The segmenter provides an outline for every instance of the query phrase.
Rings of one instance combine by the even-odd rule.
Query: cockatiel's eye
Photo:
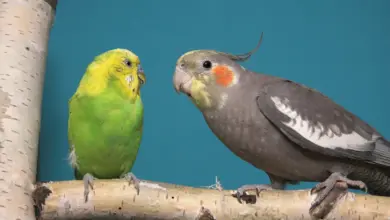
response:
[[[203,62],[203,67],[206,69],[210,69],[212,67],[212,63],[208,60],[207,60]]]
[[[125,59],[124,62],[126,66],[131,67],[132,65],[131,61],[129,59]]]

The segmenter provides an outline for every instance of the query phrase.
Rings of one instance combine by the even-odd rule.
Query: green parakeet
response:
[[[74,170],[75,178],[79,180],[83,179],[85,186],[85,202],[88,202],[89,186],[93,189],[93,178],[103,179],[125,178],[134,183],[135,187],[139,192],[139,180],[130,172],[136,159],[141,142],[143,127],[143,104],[141,98],[140,88],[147,81],[137,55],[127,49],[114,49],[98,55],[87,68],[85,73],[80,82],[77,90],[69,101],[68,137],[69,141],[69,161]]]

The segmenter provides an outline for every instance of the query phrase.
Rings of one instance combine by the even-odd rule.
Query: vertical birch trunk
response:
[[[35,220],[33,202],[31,196],[36,175],[39,130],[40,126],[41,104],[49,34],[55,15],[56,0],[0,0],[0,220]]]

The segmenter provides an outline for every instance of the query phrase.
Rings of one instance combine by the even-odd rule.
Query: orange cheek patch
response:
[[[217,66],[212,69],[212,71],[214,74],[216,78],[216,83],[219,85],[226,87],[232,84],[234,79],[234,74],[230,69],[229,67],[220,65],[222,66]]]

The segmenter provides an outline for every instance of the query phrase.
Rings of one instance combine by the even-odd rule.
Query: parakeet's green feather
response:
[[[96,66],[92,68],[93,64],[91,64],[83,78],[78,89],[69,102],[69,114],[68,131],[70,150],[70,159],[75,171],[75,175],[76,179],[81,179],[84,174],[89,173],[99,179],[119,178],[123,174],[130,172],[136,158],[141,141],[143,124],[143,104],[139,93],[139,89],[130,91],[123,91],[133,87],[129,86],[123,87],[121,76],[136,74],[130,67],[127,73],[124,66],[120,74],[107,73],[107,76],[101,76],[106,72],[112,71],[112,67],[118,68],[121,64],[121,60],[117,60],[129,55],[125,55],[109,58],[110,54],[99,57],[104,61],[99,61],[101,66]],[[102,86],[98,89],[94,88],[93,92],[88,92],[88,83]],[[139,59],[134,55],[136,57],[130,57],[127,59]],[[137,95],[130,93],[136,91]]]

